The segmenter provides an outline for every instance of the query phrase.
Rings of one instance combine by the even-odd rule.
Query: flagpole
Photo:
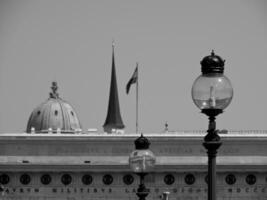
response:
[[[139,130],[137,129],[139,128],[138,125],[138,108],[139,104],[138,99],[138,88],[139,88],[138,84],[139,80],[138,82],[139,77],[138,72],[138,63],[136,63],[137,70],[137,74],[136,89],[136,131],[137,135]]]

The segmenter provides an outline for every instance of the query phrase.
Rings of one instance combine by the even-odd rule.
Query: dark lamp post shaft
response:
[[[209,116],[209,128],[207,132],[207,135],[205,136],[203,146],[207,149],[208,159],[208,200],[216,200],[216,157],[218,148],[221,146],[220,136],[218,134],[218,130],[216,130],[216,121],[215,123],[216,116],[222,112],[222,110],[206,109],[208,110],[203,110],[202,112]]]
[[[144,180],[144,179],[147,174],[148,173],[137,173],[138,176],[140,176],[140,183],[138,188],[137,191],[136,195],[139,197],[139,200],[145,200],[149,193],[149,189],[145,187]]]

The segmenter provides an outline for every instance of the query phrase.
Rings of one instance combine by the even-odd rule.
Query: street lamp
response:
[[[229,79],[223,74],[224,70],[224,65],[225,61],[221,57],[217,55],[212,50],[211,55],[204,57],[201,63],[201,68],[202,74],[194,82],[192,89],[192,98],[196,106],[200,109],[202,113],[206,114],[209,118],[209,124],[207,134],[204,138],[203,146],[207,149],[208,159],[208,200],[216,200],[216,158],[217,150],[221,145],[220,137],[218,134],[219,130],[216,130],[216,124],[215,120],[217,115],[221,114],[225,108],[229,105],[232,99],[233,95],[233,89]]]
[[[149,150],[149,147],[150,143],[148,139],[141,134],[141,136],[135,140],[135,150],[130,154],[129,159],[129,163],[130,167],[134,173],[136,173],[140,178],[140,183],[136,194],[139,198],[139,200],[145,200],[146,197],[149,193],[149,189],[145,187],[144,181],[144,177],[151,171],[152,171],[155,165],[156,160],[155,156],[152,151]]]

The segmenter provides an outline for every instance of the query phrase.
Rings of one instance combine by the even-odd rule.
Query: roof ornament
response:
[[[55,99],[59,98],[59,94],[57,93],[58,85],[57,87],[57,82],[53,81],[55,82],[52,82],[52,87],[51,85],[52,92],[50,92],[50,98],[55,98]]]
[[[53,133],[53,132],[52,128],[48,128],[48,133],[51,133],[49,134]]]
[[[59,128],[57,128],[56,133],[59,134],[61,133],[61,129]]]
[[[31,127],[31,133],[34,134],[35,132],[35,128],[33,127]]]
[[[116,40],[112,39],[112,48],[116,47],[115,46],[115,41]]]
[[[165,125],[165,132],[168,132],[168,122],[166,120]]]

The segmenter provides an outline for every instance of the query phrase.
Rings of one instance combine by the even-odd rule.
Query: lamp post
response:
[[[216,200],[216,156],[218,148],[220,147],[222,143],[218,134],[219,130],[216,130],[216,116],[222,113],[225,108],[229,105],[232,99],[233,95],[233,89],[229,79],[224,75],[224,65],[225,61],[221,57],[217,55],[212,50],[211,55],[204,57],[201,63],[201,68],[202,74],[194,82],[192,88],[192,98],[195,104],[201,111],[201,112],[209,117],[209,124],[207,134],[204,138],[203,146],[207,149],[208,161],[208,200]]]
[[[129,159],[129,163],[130,167],[134,173],[136,173],[140,178],[140,183],[136,194],[139,198],[139,200],[145,200],[149,193],[149,189],[145,187],[144,179],[147,174],[153,169],[155,165],[156,159],[152,151],[149,150],[149,147],[150,143],[148,139],[141,134],[141,136],[135,140],[135,150],[130,154]]]

